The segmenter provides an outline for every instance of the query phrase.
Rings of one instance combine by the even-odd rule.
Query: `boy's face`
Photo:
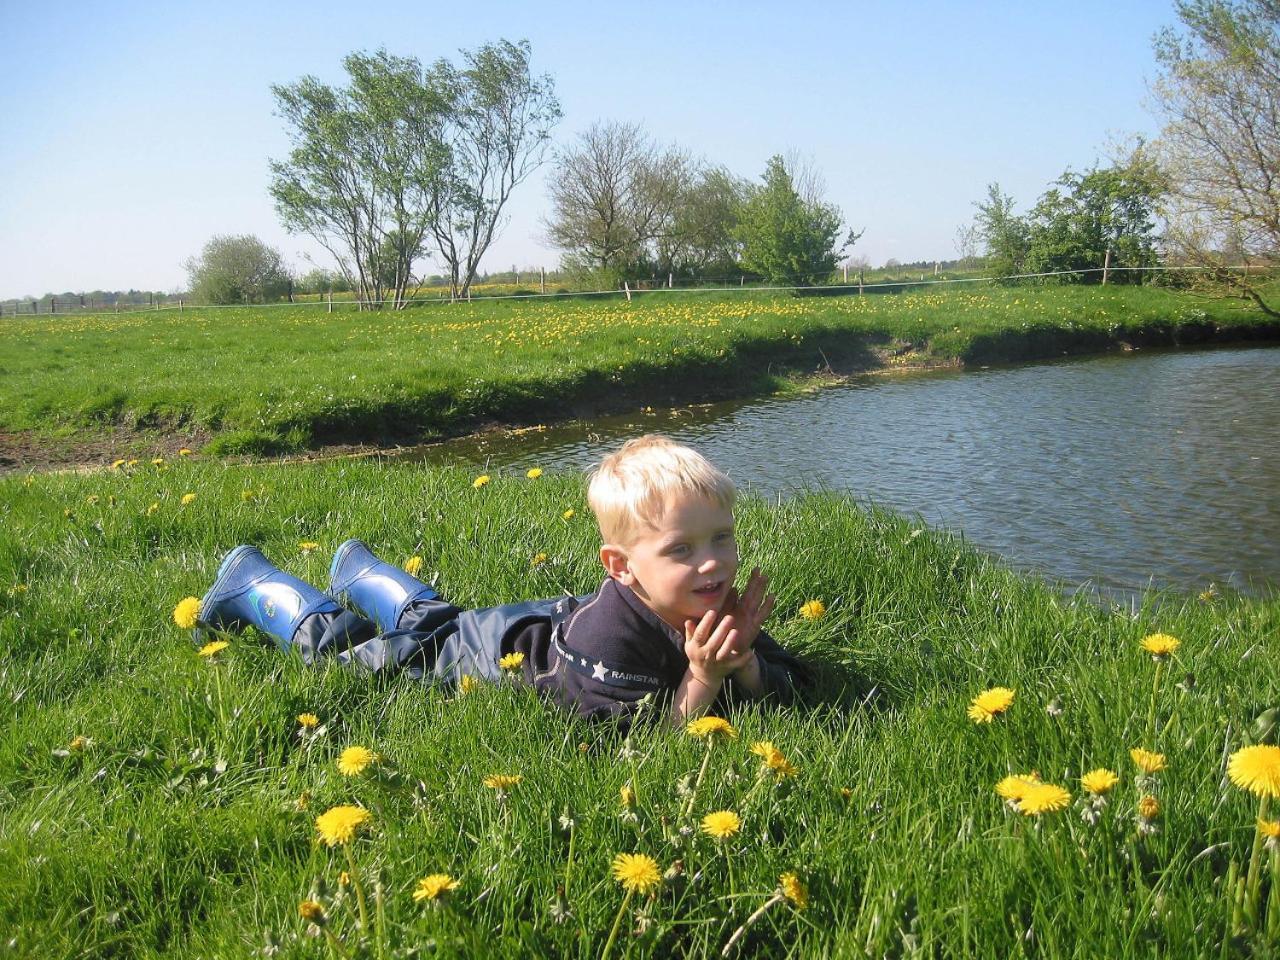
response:
[[[698,620],[708,611],[722,608],[739,566],[732,511],[709,500],[698,497],[675,496],[667,500],[663,515],[654,527],[645,528],[633,543],[625,547],[606,543],[601,549],[601,558],[610,576],[632,589],[643,602],[667,623],[683,634],[685,620]]]

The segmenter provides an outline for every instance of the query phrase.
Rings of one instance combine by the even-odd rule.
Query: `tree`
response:
[[[443,59],[432,67],[430,85],[448,105],[441,134],[446,165],[430,201],[429,238],[449,269],[452,296],[466,296],[480,261],[502,226],[502,210],[514,189],[542,164],[550,142],[550,130],[562,115],[550,75],[535,77],[530,74],[530,46],[526,40],[515,44],[504,40],[463,53],[465,67],[459,70]]]
[[[292,85],[272,87],[280,114],[290,126],[291,151],[287,162],[272,162],[271,192],[284,225],[292,232],[308,234],[332,254],[342,274],[359,295],[361,309],[380,305],[389,296],[395,307],[402,306],[413,275],[414,260],[431,225],[432,204],[444,174],[446,149],[442,141],[444,118],[451,106],[429,83],[417,59],[396,57],[380,50],[374,54],[353,53],[343,60],[350,82],[347,88],[333,88],[308,75]]]
[[[565,263],[570,269],[608,274],[613,281],[636,276],[655,258],[656,246],[669,238],[691,187],[693,164],[677,147],[661,148],[636,124],[598,121],[580,134],[575,145],[558,153],[549,184],[552,212],[544,223],[549,240],[565,252]]]
[[[392,56],[382,49],[373,54],[353,53],[344,59],[349,86],[335,89],[310,76],[288,86],[272,87],[280,114],[288,123],[293,147],[286,162],[272,162],[272,195],[286,228],[312,236],[330,252],[366,307],[388,300],[400,308],[414,279],[415,263],[429,246],[437,249],[449,268],[453,295],[466,295],[480,260],[498,233],[503,207],[514,188],[537,167],[559,111],[549,78],[532,79],[528,70],[529,44],[502,42],[462,54],[467,65],[461,71],[442,59],[426,70],[416,58]]]
[[[993,182],[988,187],[987,200],[974,203],[977,210],[974,223],[977,238],[983,245],[987,269],[996,276],[1003,277],[1011,276],[1022,273],[1029,246],[1029,228],[1026,220],[1014,214],[1014,200],[1001,191],[999,184]]]
[[[843,216],[838,208],[815,197],[805,200],[797,190],[784,159],[777,154],[768,161],[761,185],[753,185],[742,205],[733,235],[742,245],[742,263],[748,269],[772,282],[804,287],[827,280],[840,257],[862,234],[851,231],[842,236]]]
[[[1204,269],[1204,275],[1221,291],[1249,299],[1271,317],[1280,316],[1280,305],[1264,294],[1254,274],[1227,269],[1240,263],[1272,270],[1280,263],[1280,73],[1280,4],[1273,0],[1185,0],[1176,5],[1184,34],[1168,28],[1156,38],[1155,53],[1163,71],[1153,88],[1155,105],[1166,124],[1154,148],[1170,179],[1172,197],[1166,211],[1166,241],[1173,256]]]
[[[699,170],[685,191],[668,234],[657,239],[657,270],[687,277],[724,277],[736,270],[742,247],[736,235],[741,210],[749,192],[749,185],[721,166]]]
[[[270,302],[288,294],[292,288],[292,281],[280,252],[251,235],[218,235],[209,240],[198,257],[189,258],[185,264],[189,277],[191,295],[197,302],[213,304],[245,304]]]
[[[1080,271],[1062,278],[1070,282],[1099,283],[1102,278],[1101,268],[1109,261],[1112,267],[1149,267],[1158,263],[1154,235],[1156,206],[1166,187],[1156,167],[1138,150],[1128,162],[1079,174],[1068,171],[1040,199],[1027,217],[1027,249],[1025,267],[1030,272]],[[1114,275],[1121,282],[1140,282],[1144,275],[1139,271],[1120,271]]]

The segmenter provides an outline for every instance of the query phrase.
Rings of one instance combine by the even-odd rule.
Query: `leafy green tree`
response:
[[[1043,195],[1028,216],[1026,267],[1027,272],[1083,271],[1062,278],[1069,282],[1099,283],[1103,277],[1098,270],[1106,264],[1109,250],[1111,267],[1150,267],[1158,262],[1155,239],[1155,210],[1165,184],[1156,167],[1139,153],[1126,164],[1079,173],[1068,171]],[[1111,276],[1118,282],[1142,282],[1142,272],[1121,270]]]
[[[838,208],[815,197],[806,199],[797,190],[791,173],[782,157],[776,155],[768,161],[761,185],[752,185],[731,235],[742,245],[741,261],[746,268],[772,282],[802,287],[818,284],[829,278],[843,252],[862,234],[851,231],[843,235],[843,216]]]
[[[429,76],[429,89],[446,104],[439,144],[443,145],[443,175],[437,179],[429,208],[428,239],[448,269],[453,296],[465,296],[476,275],[479,263],[503,224],[502,211],[514,189],[542,165],[550,145],[550,132],[562,115],[550,75],[533,76],[530,69],[530,44],[501,41],[462,53],[464,65],[460,70],[444,59],[436,62]]]
[[[988,186],[987,200],[974,202],[977,209],[974,224],[976,238],[983,246],[987,270],[996,277],[1012,276],[1023,272],[1029,245],[1029,226],[1026,219],[1015,215],[1013,199],[1001,191],[999,184],[994,182]]]
[[[1171,198],[1165,211],[1167,247],[1177,259],[1199,267],[1215,291],[1247,298],[1272,317],[1280,316],[1280,306],[1262,284],[1280,263],[1280,189],[1276,188],[1280,161],[1280,4],[1273,0],[1183,0],[1176,7],[1182,30],[1167,29],[1156,39],[1155,52],[1163,72],[1153,88],[1155,106],[1166,123],[1154,149],[1171,182]]]
[[[246,304],[272,302],[288,294],[292,288],[292,280],[280,252],[251,235],[219,235],[208,241],[199,256],[187,259],[185,266],[189,276],[191,294],[195,302],[213,304]]]
[[[271,193],[286,229],[311,236],[333,255],[341,273],[358,293],[363,309],[390,299],[395,306],[403,306],[405,291],[413,279],[413,251],[420,250],[434,214],[432,203],[444,173],[446,149],[440,136],[449,106],[430,85],[417,59],[396,57],[382,50],[373,54],[353,53],[343,60],[350,85],[337,89],[309,76],[289,85],[272,87],[280,115],[288,122],[293,149],[286,161],[272,163]],[[386,261],[387,243],[393,236],[401,242],[393,264]]]
[[[659,238],[656,245],[658,273],[670,272],[683,277],[724,277],[736,271],[742,248],[736,234],[742,207],[749,193],[749,185],[721,166],[701,169],[685,191],[668,235]]]

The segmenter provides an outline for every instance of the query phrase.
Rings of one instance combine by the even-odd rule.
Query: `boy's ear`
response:
[[[609,577],[618,581],[624,585],[630,586],[634,580],[629,565],[629,561],[626,551],[617,545],[605,543],[600,547],[600,559]]]

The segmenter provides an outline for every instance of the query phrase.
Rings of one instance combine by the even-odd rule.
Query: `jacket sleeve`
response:
[[[794,702],[798,693],[811,685],[812,675],[809,669],[801,660],[778,644],[770,635],[763,631],[756,638],[755,649],[759,661],[763,691],[761,695],[753,698],[734,683],[731,677],[726,685],[731,696],[744,699],[764,699],[783,704]]]

